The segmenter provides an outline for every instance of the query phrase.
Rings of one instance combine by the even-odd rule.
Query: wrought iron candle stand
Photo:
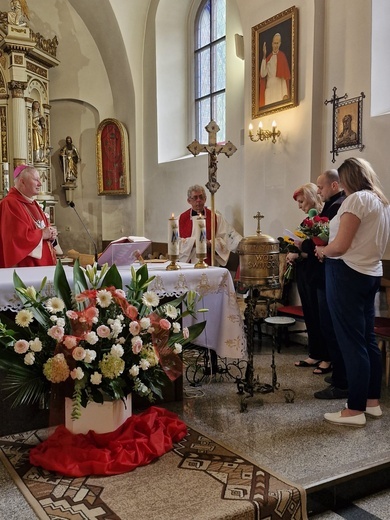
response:
[[[216,354],[216,352],[210,349],[192,344],[186,346],[183,352],[183,359],[185,366],[185,377],[189,384],[194,387],[200,386],[211,378],[215,378],[217,382],[227,381],[231,381],[235,382],[238,378],[242,378],[245,372],[247,364],[247,360],[239,359],[235,360],[222,358]]]
[[[244,413],[247,409],[247,399],[254,396],[255,393],[259,393],[264,394],[272,392],[280,386],[277,379],[275,360],[275,342],[272,343],[272,359],[271,363],[272,377],[272,384],[267,384],[260,381],[259,375],[255,375],[254,370],[254,330],[256,314],[256,306],[261,296],[258,286],[249,285],[248,287],[248,295],[246,299],[246,308],[244,312],[246,327],[247,342],[248,360],[244,379],[237,378],[236,382],[239,395],[243,396],[240,403],[240,411]],[[270,284],[262,288],[273,289],[278,289],[280,286],[279,279],[275,278]],[[245,392],[247,395],[243,395]]]

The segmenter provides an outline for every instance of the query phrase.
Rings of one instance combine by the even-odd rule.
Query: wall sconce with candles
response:
[[[262,141],[272,139],[272,143],[276,143],[276,138],[280,136],[281,134],[280,130],[277,130],[277,126],[276,121],[272,121],[272,130],[264,130],[262,123],[260,120],[257,131],[255,135],[253,133],[253,126],[251,123],[249,126],[249,136],[252,142]]]

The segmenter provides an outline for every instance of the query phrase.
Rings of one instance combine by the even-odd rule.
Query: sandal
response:
[[[318,367],[321,361],[317,361],[313,363],[308,363],[307,361],[301,360],[299,362],[295,363],[295,366],[298,367]]]
[[[332,372],[333,369],[331,363],[329,366],[325,368],[317,366],[313,372],[313,374],[318,375],[324,375],[328,373]]]

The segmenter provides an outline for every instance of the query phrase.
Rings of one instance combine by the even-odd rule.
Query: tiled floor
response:
[[[341,410],[346,400],[318,400],[313,397],[313,393],[327,386],[323,376],[314,375],[311,368],[296,368],[293,362],[306,356],[306,346],[294,344],[275,355],[275,359],[278,388],[274,392],[265,394],[258,393],[245,399],[247,406],[246,412],[241,412],[241,401],[246,394],[238,394],[236,384],[224,376],[206,377],[200,386],[191,386],[185,381],[185,395],[182,414],[185,420],[210,436],[254,461],[271,468],[303,486],[309,493],[309,508],[317,512],[330,507],[344,507],[337,513],[315,518],[380,518],[390,519],[390,491],[355,502],[353,516],[339,516],[342,510],[345,515],[350,501],[368,492],[372,494],[385,483],[390,488],[390,390],[383,384],[382,407],[385,415],[379,420],[368,420],[365,428],[354,428],[332,425],[323,420],[323,413]],[[259,381],[258,388],[265,384],[272,385],[272,348],[266,339],[261,347],[257,345],[254,358],[255,376]],[[387,466],[387,470],[380,474],[372,474],[372,469]],[[292,390],[295,395],[293,404],[285,401],[291,393],[287,389]],[[386,515],[379,513],[383,502],[386,506]],[[373,516],[368,516],[371,508],[378,511]],[[360,481],[351,477],[357,477],[362,474],[366,474]],[[347,479],[349,483],[344,486],[340,483]],[[363,516],[356,516],[361,508]],[[376,501],[381,505],[374,506]]]

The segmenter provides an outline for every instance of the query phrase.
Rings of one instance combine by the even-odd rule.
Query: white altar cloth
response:
[[[205,269],[194,269],[193,264],[180,263],[181,270],[169,271],[165,270],[168,263],[163,264],[148,264],[149,277],[156,276],[147,289],[155,291],[159,296],[177,297],[189,290],[195,290],[202,298],[197,308],[205,308],[209,311],[205,313],[197,313],[197,321],[191,317],[185,318],[183,326],[187,326],[198,321],[207,321],[206,327],[201,335],[196,339],[195,344],[215,350],[218,356],[232,358],[246,358],[246,338],[242,319],[236,298],[236,294],[230,273],[227,269],[218,267],[209,267]],[[47,282],[44,293],[49,296],[54,296],[54,286],[53,281],[55,267],[47,267],[21,268],[12,268],[0,269],[0,311],[8,310],[17,311],[21,309],[22,305],[14,289],[13,275],[14,269],[25,285],[39,289],[43,278],[47,276]],[[131,275],[130,268],[119,267],[125,291],[130,281]],[[73,277],[73,268],[69,266],[63,266],[71,288]],[[134,264],[135,269],[139,268],[139,264]]]

